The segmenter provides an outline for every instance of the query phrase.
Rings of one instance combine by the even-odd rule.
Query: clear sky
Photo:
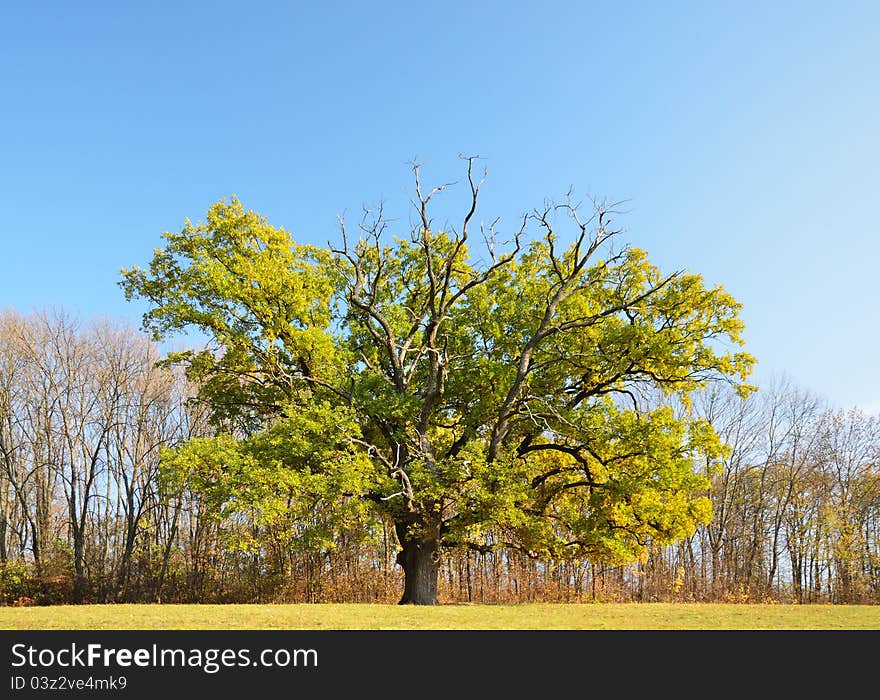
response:
[[[61,304],[86,316],[105,315],[138,323],[143,308],[125,302],[116,284],[120,267],[147,263],[163,232],[202,218],[210,203],[234,194],[300,240],[320,244],[337,237],[336,216],[384,198],[403,226],[411,183],[407,162],[418,158],[429,183],[460,178],[459,153],[482,155],[489,172],[481,215],[513,228],[519,214],[568,191],[630,201],[621,224],[664,270],[685,268],[723,285],[744,304],[747,349],[759,358],[758,384],[781,372],[840,407],[858,405],[880,413],[880,294],[877,282],[880,257],[880,3],[433,2],[429,3],[159,2],[6,2],[0,23],[0,306],[27,310]]]

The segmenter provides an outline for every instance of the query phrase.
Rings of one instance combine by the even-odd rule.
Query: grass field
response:
[[[454,629],[865,629],[880,629],[880,606],[810,606],[719,604],[647,604],[541,604],[519,605],[456,605],[429,607],[359,604],[259,605],[106,605],[0,608],[0,629],[26,630],[55,629]]]

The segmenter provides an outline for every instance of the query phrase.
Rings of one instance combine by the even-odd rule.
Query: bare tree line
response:
[[[0,556],[9,578],[9,568],[25,561],[38,584],[38,598],[71,600],[136,598],[143,594],[143,571],[159,577],[166,568],[180,518],[180,504],[162,502],[157,493],[158,448],[187,436],[194,425],[192,411],[185,409],[185,386],[173,372],[157,368],[158,351],[146,338],[126,328],[105,321],[85,326],[63,311],[24,317],[11,312],[0,316]]]
[[[394,561],[399,547],[391,524],[373,520],[333,533],[332,542],[313,545],[296,533],[322,521],[319,507],[312,513],[315,523],[297,521],[279,533],[241,512],[225,517],[198,493],[165,488],[159,473],[159,449],[211,431],[205,412],[190,400],[194,392],[180,372],[157,364],[161,354],[150,340],[127,326],[107,321],[84,323],[62,311],[26,315],[0,313],[0,604],[114,601],[396,601],[401,574]],[[479,602],[611,600],[667,600],[880,603],[880,419],[855,412],[830,411],[818,397],[780,381],[746,400],[719,388],[696,397],[695,409],[710,420],[731,450],[712,478],[713,521],[676,545],[649,547],[644,558],[633,565],[609,568],[588,560],[541,561],[510,551],[452,553],[441,562],[440,598],[448,602]],[[258,547],[234,546],[243,540],[263,543]]]

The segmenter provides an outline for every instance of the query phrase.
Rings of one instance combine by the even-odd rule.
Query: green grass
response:
[[[430,607],[360,604],[262,605],[106,605],[0,608],[0,629],[27,630],[56,629],[469,629],[870,629],[880,629],[880,606],[811,606],[720,604],[606,604],[453,605]]]

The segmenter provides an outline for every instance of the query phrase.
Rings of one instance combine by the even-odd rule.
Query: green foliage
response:
[[[206,223],[195,225],[188,221],[179,233],[165,233],[166,247],[155,250],[148,270],[137,268],[122,271],[122,287],[128,300],[138,296],[152,303],[142,323],[156,340],[177,329],[196,329],[212,341],[212,347],[201,352],[189,351],[169,354],[168,361],[185,364],[192,378],[204,382],[203,393],[218,417],[247,416],[250,428],[259,423],[266,410],[280,411],[297,389],[295,378],[328,372],[333,366],[333,341],[327,330],[331,316],[330,300],[338,284],[329,253],[323,249],[295,244],[287,231],[273,227],[234,198],[230,202],[220,201],[209,208]]]
[[[195,438],[174,449],[165,448],[161,460],[161,484],[166,493],[179,493],[186,489],[200,495],[207,514],[221,520],[245,516],[255,527],[251,530],[228,532],[228,545],[236,549],[259,552],[268,541],[297,549],[323,551],[334,547],[334,533],[340,530],[368,535],[369,504],[358,497],[384,478],[375,465],[350,439],[359,430],[351,414],[343,408],[318,403],[301,409],[290,407],[283,416],[264,431],[247,439],[237,439],[225,433],[211,438]]]
[[[45,559],[39,567],[22,561],[10,561],[0,562],[0,606],[53,605],[69,601],[73,595],[74,585],[72,554],[66,544],[60,541],[55,541],[50,546]]]
[[[12,605],[29,598],[32,592],[31,572],[29,566],[23,561],[6,561],[0,563],[0,605]]]
[[[581,223],[574,207],[551,207],[530,217],[542,234],[524,245],[519,235],[509,249],[470,257],[466,231],[470,214],[458,232],[432,230],[420,189],[421,221],[408,238],[387,240],[382,218],[364,224],[362,238],[335,251],[299,245],[236,200],[214,204],[204,225],[187,223],[179,234],[166,233],[167,247],[157,250],[148,270],[124,270],[122,285],[128,298],[141,297],[152,303],[143,323],[158,337],[194,327],[212,339],[210,349],[171,355],[203,383],[201,396],[213,406],[219,436],[193,440],[162,455],[167,487],[191,489],[205,497],[219,517],[244,513],[274,538],[302,547],[327,548],[337,529],[382,516],[405,526],[404,537],[436,538],[444,546],[515,547],[538,556],[587,556],[597,561],[621,563],[640,556],[650,541],[670,541],[687,535],[711,517],[706,469],[720,458],[724,449],[710,426],[689,416],[689,397],[712,381],[727,381],[744,394],[753,358],[728,348],[742,344],[740,306],[722,287],[707,287],[698,274],[662,274],[640,249],[613,250],[605,211],[598,210],[594,230]],[[553,217],[561,213],[576,224],[570,244],[561,246]],[[652,394],[680,406],[679,413],[645,399]],[[467,170],[475,204],[478,191]],[[259,548],[257,539],[238,545]]]
[[[457,517],[451,522],[449,538],[488,547],[495,536],[538,557],[549,558],[583,555],[608,563],[619,564],[631,561],[645,551],[649,541],[668,542],[692,534],[696,523],[708,522],[712,512],[708,498],[700,495],[710,487],[708,477],[694,469],[694,457],[699,454],[716,460],[724,452],[717,437],[704,421],[676,419],[668,406],[639,415],[608,403],[594,409],[590,431],[594,437],[588,451],[543,440],[531,444],[525,456],[512,456],[493,465],[480,464],[479,472],[470,467],[471,478],[463,480],[456,505]],[[486,523],[496,526],[487,532]]]

